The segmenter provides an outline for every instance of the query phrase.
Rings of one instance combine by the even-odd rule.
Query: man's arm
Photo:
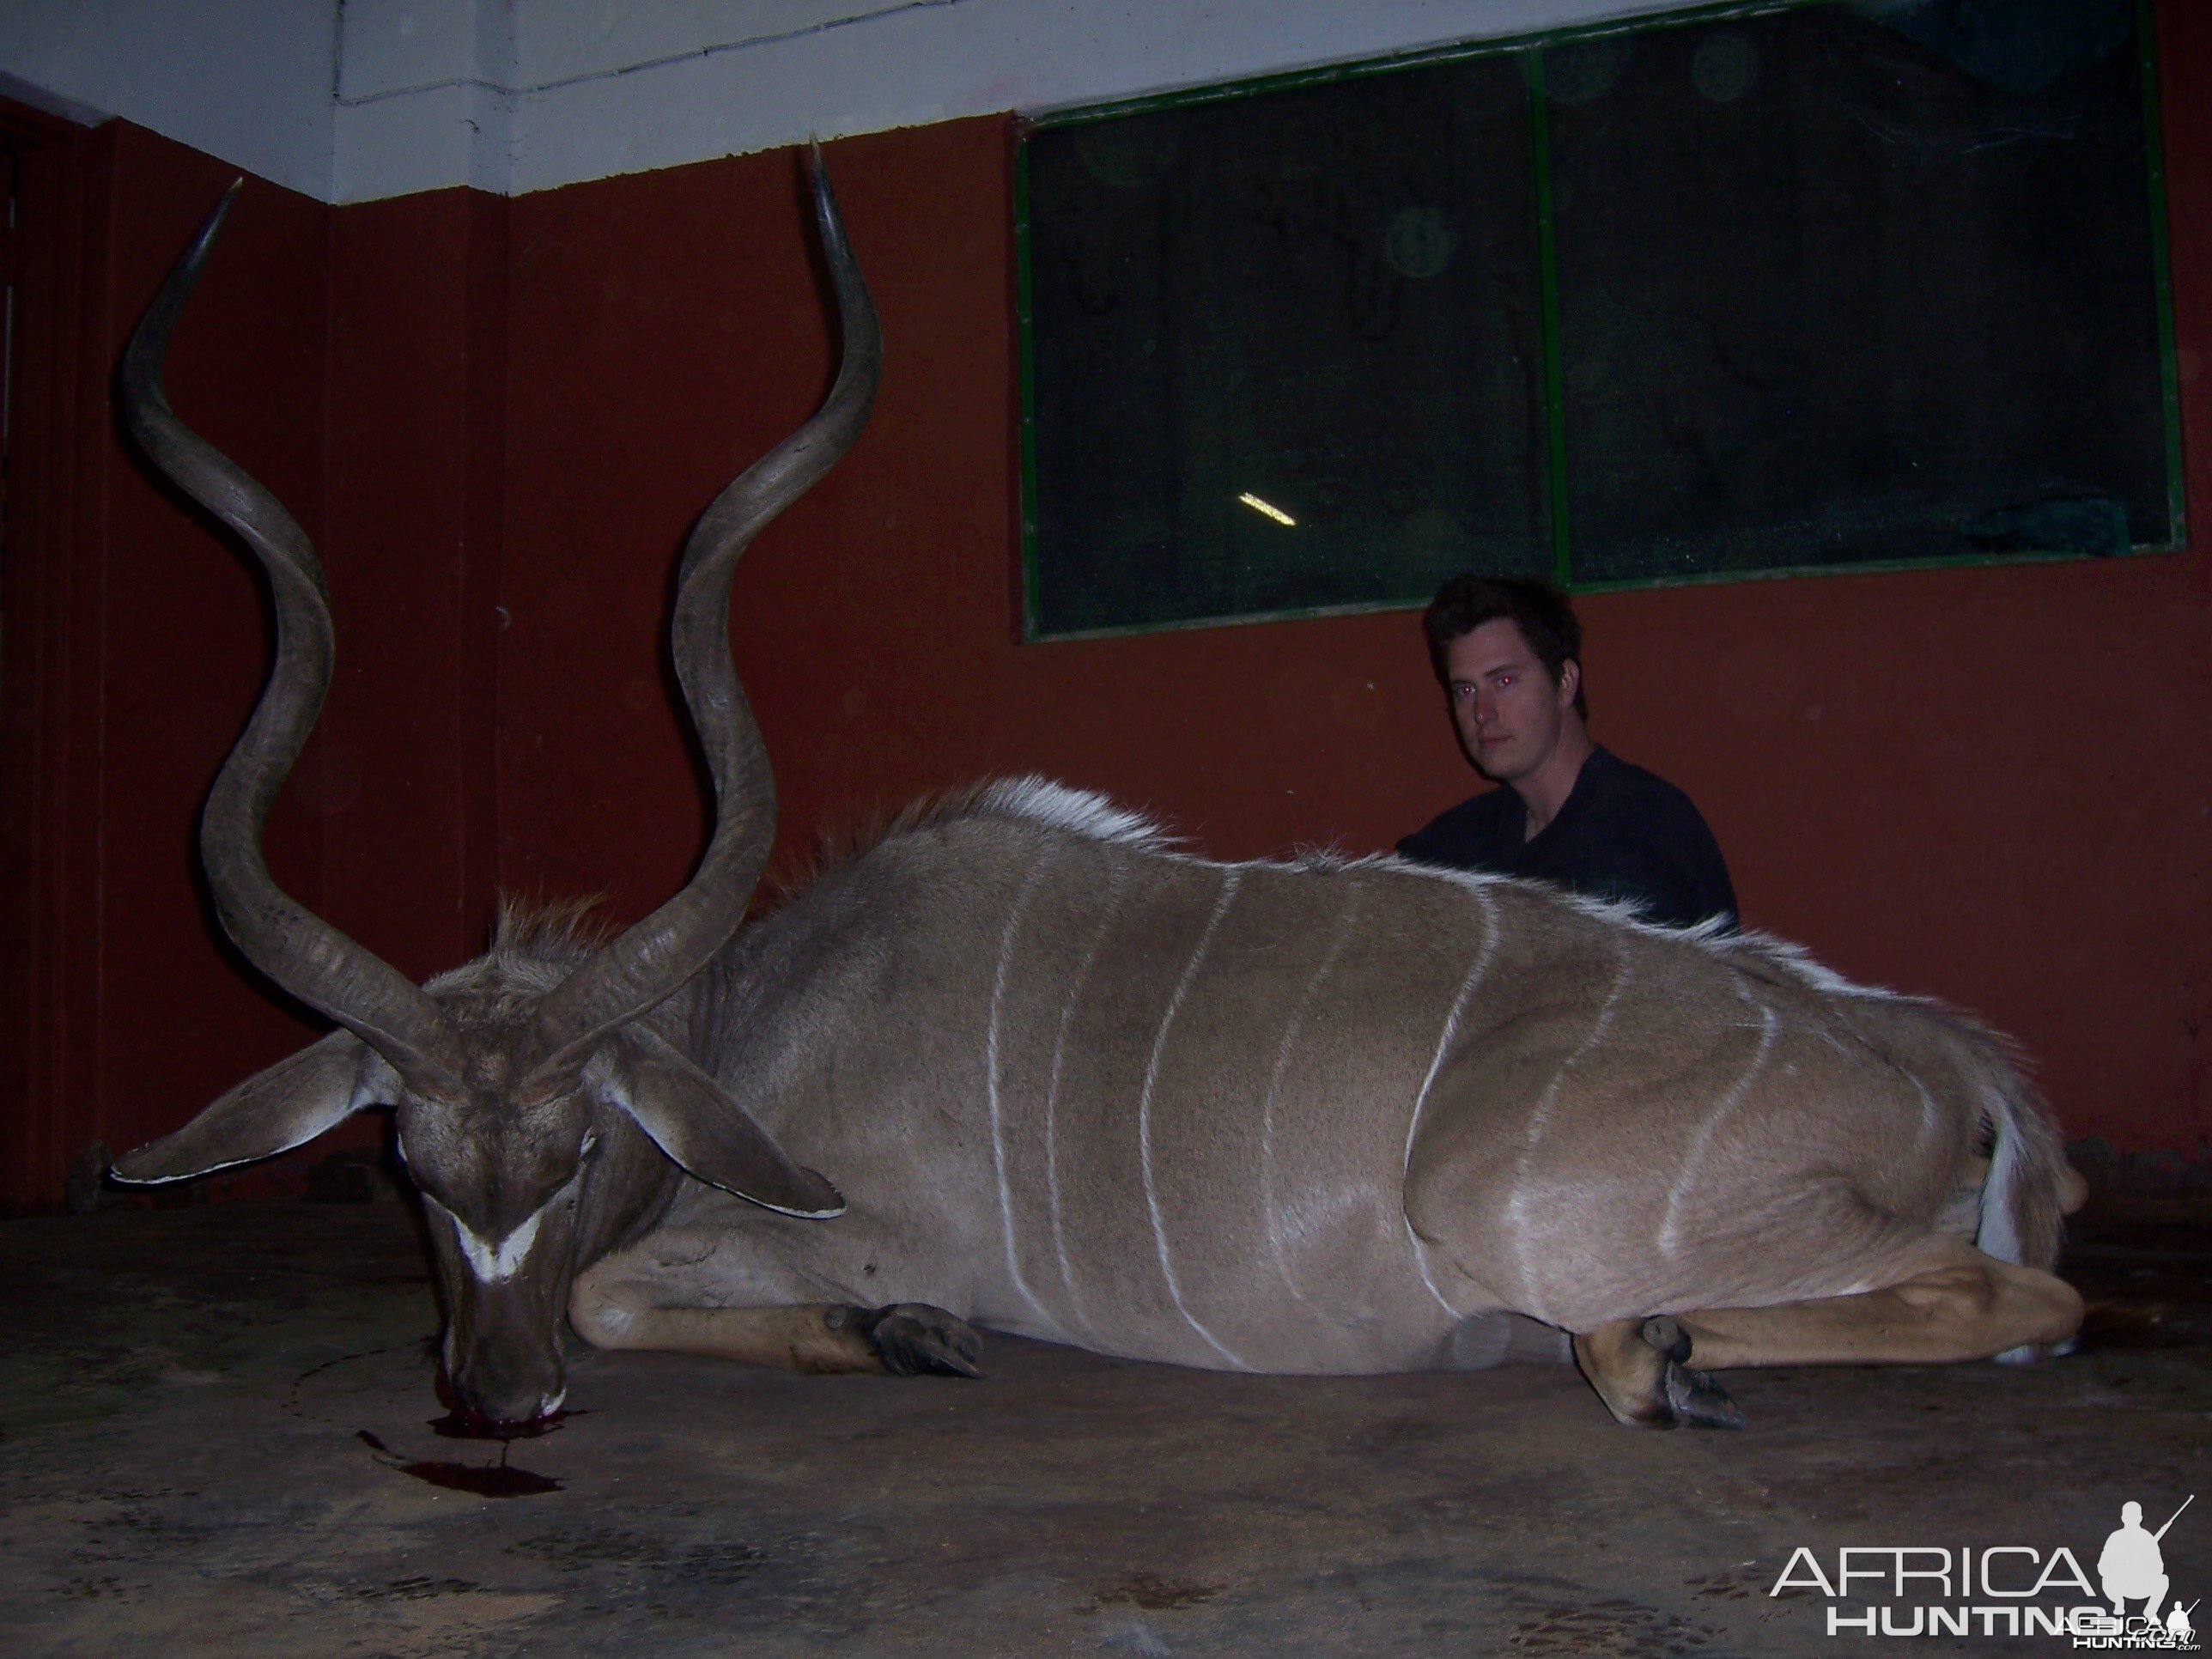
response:
[[[1666,903],[1671,925],[1688,927],[1718,915],[1725,918],[1725,931],[1736,931],[1739,916],[1737,901],[1723,856],[1716,838],[1689,796],[1677,788],[1667,785],[1665,805],[1653,813],[1648,845],[1665,866]]]
[[[1740,910],[1723,854],[1711,831],[1692,807],[1698,836],[1687,849],[1692,854],[1689,874],[1690,908],[1698,921],[1719,915],[1726,917],[1726,931],[1733,933],[1739,928]]]
[[[1695,926],[1719,915],[1727,917],[1727,932],[1737,927],[1734,897],[1723,874],[1719,884],[1681,856],[1680,848],[1653,841],[1640,847],[1623,860],[1614,878],[1607,884],[1607,895],[1638,906],[1645,921],[1664,927],[1683,928]]]
[[[1579,890],[1632,902],[1642,908],[1646,920],[1668,927],[1688,927],[1723,915],[1728,932],[1737,927],[1736,897],[1717,843],[1686,794],[1654,778],[1613,798],[1583,854],[1589,872],[1570,880]]]

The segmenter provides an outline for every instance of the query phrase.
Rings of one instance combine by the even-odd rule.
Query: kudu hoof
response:
[[[944,1310],[924,1304],[902,1304],[859,1311],[851,1324],[871,1345],[887,1373],[895,1376],[938,1375],[981,1378],[981,1338],[973,1328]]]
[[[1662,1316],[1645,1320],[1638,1331],[1642,1340],[1657,1352],[1665,1364],[1660,1386],[1672,1419],[1653,1426],[1741,1429],[1747,1420],[1740,1407],[1706,1373],[1689,1368],[1692,1340],[1674,1319]]]

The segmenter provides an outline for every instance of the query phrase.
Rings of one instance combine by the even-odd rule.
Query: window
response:
[[[1025,135],[1019,157],[1027,615],[1031,637],[1421,602],[1454,570],[1550,574],[1573,587],[2170,548],[2181,540],[2180,476],[2147,6],[2139,0],[1838,0],[1755,12],[1719,10],[1052,118]]]

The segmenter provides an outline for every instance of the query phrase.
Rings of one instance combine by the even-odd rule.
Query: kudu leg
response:
[[[1996,1260],[1960,1241],[1946,1240],[1935,1262],[1887,1287],[1854,1295],[1764,1308],[1698,1310],[1677,1316],[1698,1364],[1710,1369],[1818,1364],[1928,1364],[1985,1358],[2016,1349],[2060,1344],[2075,1334],[2083,1314],[2080,1294],[2054,1274]]]
[[[650,1305],[629,1286],[599,1285],[580,1278],[571,1292],[570,1322],[593,1347],[689,1353],[817,1374],[940,1375],[980,1377],[981,1339],[971,1328],[942,1310],[915,1303],[868,1310],[850,1304],[817,1304],[750,1308],[672,1308]]]
[[[1971,1360],[2064,1342],[2080,1325],[2083,1304],[2077,1291],[2051,1273],[1996,1260],[1958,1239],[1937,1238],[1899,1280],[1874,1291],[1767,1307],[1701,1310],[1668,1317],[1616,1322],[1575,1338],[1577,1361],[1618,1419],[1638,1426],[1738,1425],[1741,1415],[1705,1372],[1745,1367],[1826,1364],[1933,1364]]]

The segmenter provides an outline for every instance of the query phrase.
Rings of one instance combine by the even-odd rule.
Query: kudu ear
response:
[[[585,1085],[594,1096],[624,1110],[671,1158],[694,1176],[775,1212],[805,1218],[824,1218],[843,1213],[846,1201],[827,1179],[795,1164],[711,1076],[651,1032],[633,1024],[600,1045],[585,1070]]]
[[[224,1094],[178,1131],[126,1154],[112,1167],[113,1178],[130,1184],[160,1184],[270,1157],[304,1144],[366,1106],[391,1103],[398,1098],[400,1080],[387,1064],[352,1032],[340,1030],[266,1069]]]

